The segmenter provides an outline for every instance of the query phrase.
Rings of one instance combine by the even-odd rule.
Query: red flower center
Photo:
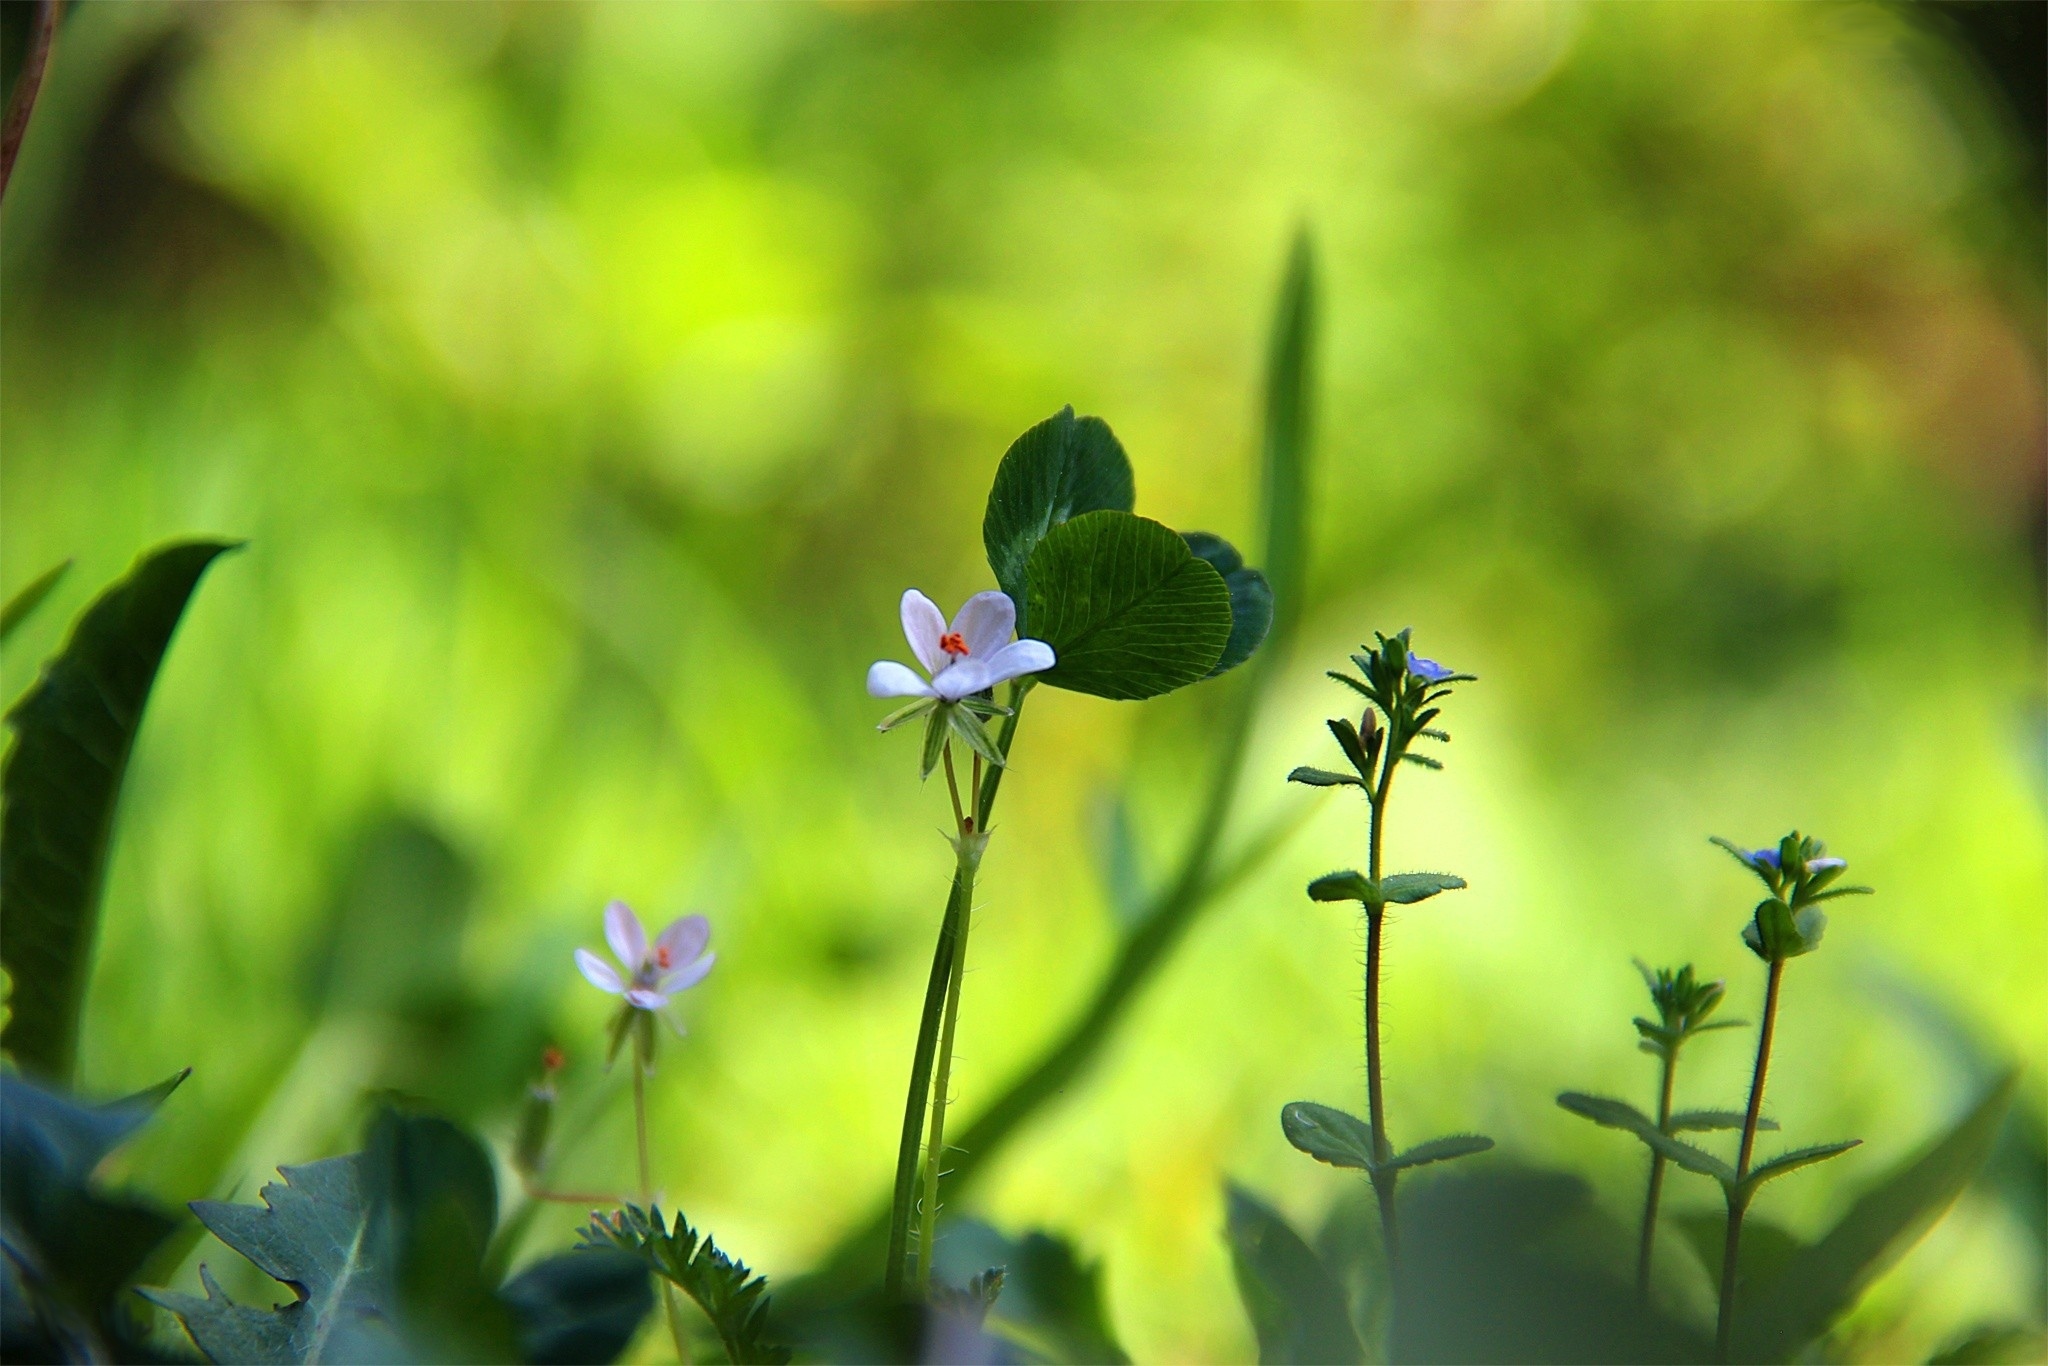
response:
[[[664,944],[656,947],[654,954],[655,963],[659,968],[666,970],[670,968],[672,963],[672,956],[670,948]]]
[[[962,634],[958,632],[949,632],[942,635],[939,640],[940,647],[946,654],[956,657],[966,657],[970,652]]]

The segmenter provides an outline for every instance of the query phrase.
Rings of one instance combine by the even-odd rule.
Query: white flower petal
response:
[[[1051,647],[1045,642],[1027,638],[1010,643],[985,661],[989,686],[1027,674],[1045,671],[1055,666],[1056,657]]]
[[[626,903],[615,899],[607,905],[604,915],[606,938],[614,953],[629,975],[637,971],[645,958],[647,947],[644,931],[636,915]]]
[[[575,959],[579,969],[590,984],[612,994],[620,994],[624,989],[624,984],[616,971],[596,955],[585,949],[579,948],[575,952]]]
[[[991,686],[989,662],[969,657],[962,659],[935,675],[931,685],[936,695],[948,702],[954,702]]]
[[[903,595],[900,605],[901,623],[908,643],[914,655],[929,674],[934,674],[946,666],[950,658],[940,647],[939,640],[946,630],[945,618],[934,602],[916,589],[908,589]]]
[[[951,629],[962,636],[970,657],[984,659],[993,655],[1009,642],[1015,623],[1015,605],[1007,595],[999,591],[985,591],[970,598],[953,620]]]
[[[625,999],[634,1006],[642,1010],[655,1011],[666,1005],[668,999],[666,995],[656,990],[646,988],[636,987],[624,992]]]
[[[666,994],[673,995],[696,985],[707,975],[713,966],[717,956],[715,952],[707,952],[692,962],[665,975],[657,984],[659,990]]]
[[[701,914],[680,917],[664,928],[654,942],[654,961],[658,965],[671,969],[697,959],[708,943],[710,932],[709,920]],[[660,952],[665,949],[669,952],[666,964],[662,963]]]
[[[870,667],[867,677],[867,690],[871,696],[879,698],[911,696],[930,697],[937,695],[933,687],[905,665],[894,661],[878,661]]]

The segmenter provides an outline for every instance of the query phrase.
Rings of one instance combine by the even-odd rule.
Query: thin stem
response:
[[[942,1162],[945,1154],[944,1123],[950,1100],[950,1075],[972,914],[972,899],[976,868],[970,857],[962,856],[960,877],[963,889],[951,979],[947,995],[930,1106],[929,1138],[925,1158],[917,1265],[917,1285],[928,1295],[936,1235]]]
[[[1387,1136],[1383,1093],[1379,1015],[1379,990],[1384,908],[1367,906],[1368,932],[1365,977],[1365,1028],[1369,1118],[1376,1162],[1385,1163],[1392,1157],[1392,1146]],[[1385,814],[1394,770],[1401,753],[1390,733],[1380,777],[1370,802],[1368,876],[1376,886],[1382,875]],[[1379,1210],[1386,1257],[1390,1270],[1397,1264],[1399,1241],[1395,1199],[1397,1174],[1375,1170],[1371,1178]]]
[[[63,8],[62,0],[39,0],[29,45],[0,125],[0,196],[4,196],[40,89]]]
[[[903,1300],[909,1264],[908,1243],[916,1199],[927,1105],[931,1094],[932,1070],[946,998],[950,991],[963,902],[961,878],[957,867],[930,969],[907,1095],[889,1215],[887,1250],[885,1256],[885,1292],[891,1304]],[[985,832],[1005,768],[993,765],[976,787],[975,829]],[[1011,710],[997,736],[997,748],[1008,756],[1030,683],[1026,679],[1011,684],[1009,703]]]
[[[1657,1218],[1666,1160],[1661,1152],[1653,1150],[1641,1230],[1637,1274],[1637,1291],[1640,1299],[1648,1296]],[[1662,1076],[1657,1121],[1659,1131],[1668,1133],[1673,1100],[1677,1054],[1677,1044],[1667,1044],[1663,1059]]]
[[[1775,1025],[1784,960],[1775,958],[1770,964],[1757,1053],[1736,1168],[1737,1190],[1748,1175],[1760,1116]],[[1746,1211],[1747,1199],[1731,1190],[1728,1199],[1728,1212],[1717,1321],[1717,1348],[1720,1361],[1731,1359],[1737,1274],[1742,1219]]]
[[[643,1206],[651,1209],[654,1197],[649,1149],[645,1087],[645,1077],[652,1065],[652,1031],[636,1019],[634,1023],[633,1078],[633,1095],[640,1198]],[[692,1360],[673,1287],[666,1279],[658,1278],[661,1287],[665,1319],[679,1363],[687,1364]]]
[[[943,746],[943,765],[957,829],[964,828],[965,819],[955,772],[950,739]]]

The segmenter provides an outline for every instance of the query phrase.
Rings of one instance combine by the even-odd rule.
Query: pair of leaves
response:
[[[1316,1159],[1334,1166],[1359,1169],[1374,1174],[1396,1172],[1487,1151],[1495,1146],[1493,1139],[1477,1134],[1453,1135],[1430,1140],[1380,1161],[1370,1123],[1345,1111],[1313,1102],[1299,1101],[1284,1106],[1281,1116],[1284,1135],[1294,1147]]]
[[[71,1076],[119,790],[159,665],[198,579],[230,543],[201,541],[163,546],[142,558],[130,574],[101,595],[77,621],[64,648],[6,719],[16,736],[0,778],[0,957],[12,979],[11,1015],[0,1041],[24,1070],[64,1083]]]
[[[1158,523],[1131,514],[1136,494],[1128,458],[1107,425],[1096,417],[1077,417],[1070,407],[1028,430],[1005,454],[992,485],[984,521],[984,545],[999,584],[1017,606],[1017,633],[1043,640],[1053,647],[1058,663],[1038,681],[1118,701],[1150,698],[1222,672],[1249,658],[1272,626],[1273,597],[1264,578],[1223,539],[1202,532],[1183,537]]]
[[[1457,875],[1434,873],[1401,873],[1388,875],[1377,882],[1354,870],[1344,870],[1319,877],[1309,884],[1307,891],[1311,899],[1322,902],[1359,901],[1375,915],[1387,904],[1415,904],[1449,890],[1463,889],[1468,885]]]
[[[121,1292],[177,1225],[157,1207],[98,1189],[90,1175],[100,1162],[139,1128],[188,1073],[182,1072],[150,1090],[106,1105],[89,1105],[11,1073],[0,1073],[0,1245],[4,1245],[5,1315],[0,1317],[0,1355],[9,1360],[104,1359],[139,1350],[140,1336],[121,1307]]]
[[[364,1152],[280,1169],[282,1181],[263,1186],[261,1207],[200,1200],[191,1207],[204,1226],[267,1274],[292,1288],[294,1301],[268,1311],[231,1302],[202,1264],[203,1298],[158,1289],[141,1292],[176,1316],[209,1360],[259,1363],[398,1359],[611,1360],[624,1348],[653,1303],[644,1266],[623,1254],[579,1251],[542,1260],[498,1288],[488,1285],[481,1266],[496,1223],[497,1191],[490,1156],[472,1135],[443,1119],[381,1111],[373,1121]]]
[[[1686,1170],[1716,1179],[1731,1202],[1745,1207],[1758,1188],[1769,1181],[1843,1153],[1861,1144],[1860,1138],[1792,1150],[1757,1165],[1739,1179],[1734,1168],[1721,1159],[1658,1128],[1655,1122],[1635,1107],[1617,1099],[1567,1091],[1556,1100],[1561,1108],[1601,1125],[1631,1133],[1657,1153]],[[1673,1116],[1673,1130],[1740,1129],[1744,1116],[1734,1111],[1687,1111]],[[1775,1122],[1759,1119],[1758,1129],[1777,1129]]]
[[[669,1225],[658,1208],[648,1211],[629,1204],[612,1216],[597,1214],[583,1233],[585,1249],[615,1248],[636,1258],[648,1268],[683,1290],[703,1311],[719,1335],[731,1362],[780,1364],[790,1360],[790,1350],[767,1341],[765,1334],[769,1304],[766,1280],[719,1249],[710,1237],[700,1235],[679,1213]]]

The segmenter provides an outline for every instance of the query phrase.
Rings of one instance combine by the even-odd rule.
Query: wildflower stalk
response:
[[[1761,1019],[1757,1053],[1738,1154],[1735,1191],[1741,1190],[1749,1173],[1760,1117],[1785,961],[1782,957],[1769,962],[1765,1003]],[[1741,1227],[1748,1200],[1733,1194],[1729,1198],[1717,1321],[1717,1354],[1720,1361],[1728,1361],[1731,1354]]]
[[[1365,977],[1365,1024],[1369,1119],[1376,1163],[1385,1164],[1393,1153],[1387,1135],[1383,1094],[1379,1021],[1379,988],[1384,906],[1367,905],[1368,926]],[[1384,824],[1393,773],[1402,751],[1397,736],[1390,736],[1379,779],[1369,804],[1369,877],[1376,886],[1382,877]],[[1399,1242],[1395,1201],[1396,1173],[1380,1165],[1370,1174],[1382,1225],[1385,1254],[1390,1271],[1397,1263]]]
[[[640,1200],[643,1208],[653,1209],[654,1189],[651,1174],[645,1090],[645,1079],[652,1066],[653,1036],[651,1016],[642,1011],[633,1019],[634,1053],[632,1061],[632,1083]],[[687,1366],[692,1361],[673,1285],[664,1278],[656,1277],[661,1290],[665,1321],[679,1362]]]
[[[1666,1162],[1665,1154],[1653,1148],[1640,1236],[1637,1276],[1637,1292],[1640,1299],[1648,1296],[1656,1227]],[[1656,1121],[1658,1131],[1669,1134],[1675,1083],[1677,1048],[1675,1044],[1666,1051],[1662,1060],[1660,1092]]]
[[[959,859],[956,872],[960,910],[930,1099],[929,1133],[924,1160],[917,1255],[916,1283],[928,1291],[936,1232],[946,1113],[950,1103],[950,1074],[972,917],[972,901],[981,848],[971,819],[961,814],[950,743],[944,753],[948,784],[953,793],[957,824]],[[971,792],[980,790],[980,766],[977,758]]]
[[[971,817],[963,804],[955,807],[963,835],[971,818],[976,850],[971,868],[964,847],[956,866],[930,972],[907,1096],[892,1197],[884,1288],[891,1302],[905,1298],[906,1278],[911,1269],[909,1242],[922,1176],[928,1180],[917,1260],[919,1294],[927,1288],[932,1231],[935,1227],[938,1178],[936,1159],[943,1141],[942,1117],[931,1129],[932,1160],[928,1169],[921,1155],[921,1141],[926,1138],[927,1106],[934,1103],[933,1072],[941,1051],[941,1033],[945,1033],[943,1077],[949,1083],[952,1032],[946,1020],[957,1015],[957,975],[963,965],[965,935],[979,855],[1005,768],[992,764],[970,785]],[[1010,682],[1007,700],[1008,712],[996,736],[997,751],[1007,759],[1032,680],[1024,678]],[[957,781],[948,762],[949,783]]]

